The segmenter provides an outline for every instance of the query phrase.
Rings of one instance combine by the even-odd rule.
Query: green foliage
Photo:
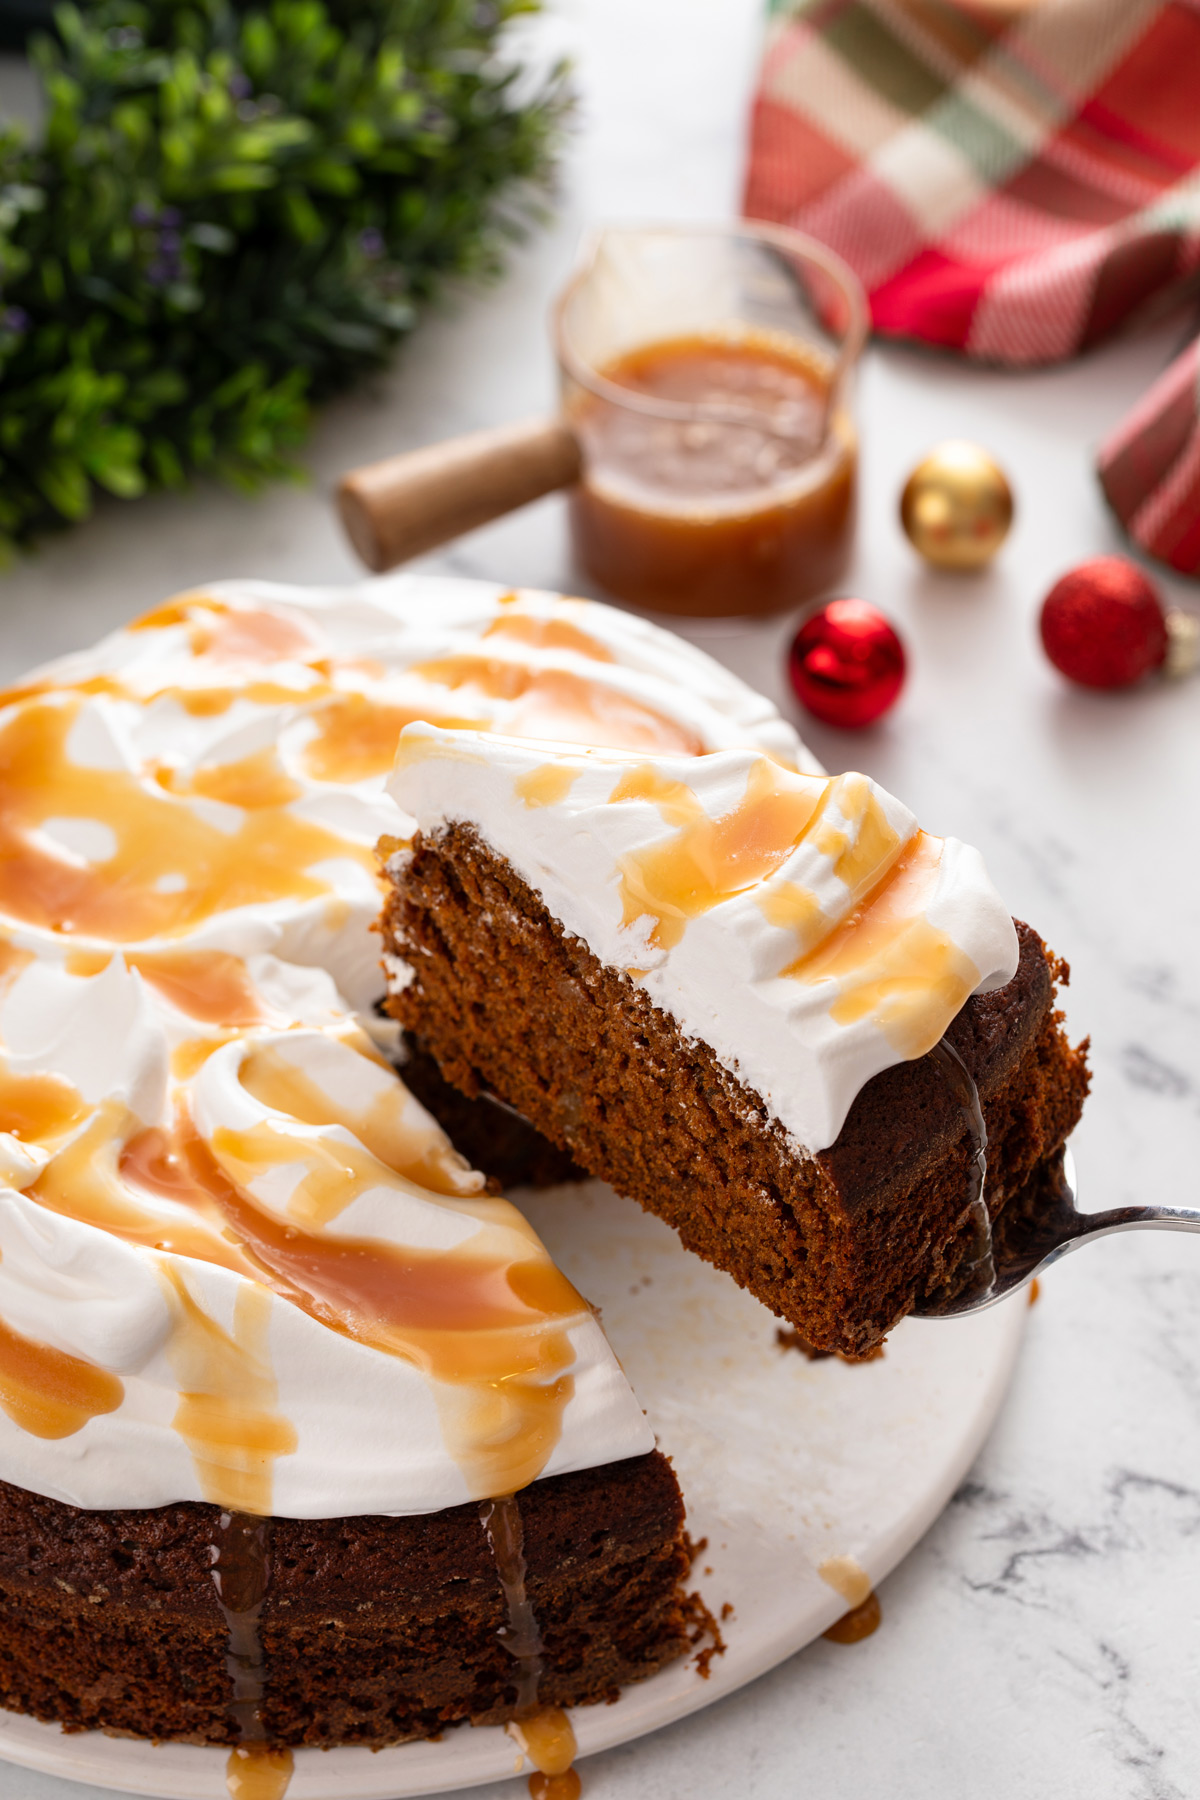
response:
[[[0,557],[50,526],[86,517],[98,487],[125,498],[209,470],[246,487],[293,471],[312,403],[380,363],[446,279],[495,274],[506,242],[521,230],[548,175],[565,105],[561,72],[536,90],[497,54],[497,36],[524,0],[101,0],[57,10],[58,39],[34,45],[48,112],[39,146],[0,129]]]

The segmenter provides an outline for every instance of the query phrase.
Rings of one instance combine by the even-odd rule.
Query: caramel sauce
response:
[[[314,1127],[342,1125],[352,1132],[375,1162],[360,1168],[351,1165],[352,1147],[331,1139],[334,1180],[323,1179],[320,1168],[304,1178],[289,1203],[289,1212],[306,1224],[321,1226],[336,1218],[364,1186],[373,1184],[380,1164],[427,1190],[449,1196],[462,1194],[464,1166],[456,1156],[438,1144],[427,1123],[405,1120],[411,1103],[406,1090],[393,1080],[361,1108],[334,1099],[277,1050],[266,1045],[252,1048],[244,1058],[238,1075],[244,1088],[267,1107]]]
[[[613,397],[577,391],[568,398],[569,417],[584,450],[584,480],[571,492],[571,522],[576,555],[591,576],[619,598],[656,610],[697,615],[766,613],[789,607],[831,585],[845,565],[853,525],[857,444],[849,414],[831,398],[832,366],[811,349],[778,333],[747,331],[665,339],[635,348],[597,371],[604,380],[639,397],[687,405],[692,414],[678,419],[640,412]]]
[[[226,1765],[226,1783],[230,1800],[283,1800],[294,1771],[293,1753],[290,1749],[270,1747],[267,1743],[238,1745],[231,1752]]]
[[[512,613],[498,617],[483,634],[484,639],[499,637],[539,648],[568,650],[595,661],[611,663],[615,660],[611,651],[596,637],[564,619]]]
[[[849,772],[834,779],[828,791],[828,799],[835,800],[845,823],[835,824],[826,806],[812,836],[816,849],[831,860],[835,874],[850,891],[852,903],[857,903],[886,873],[900,853],[902,842],[867,777]]]
[[[962,1246],[957,1265],[952,1269],[949,1287],[956,1297],[968,1291],[982,1297],[993,1290],[995,1278],[991,1219],[986,1199],[988,1133],[976,1082],[952,1043],[944,1037],[929,1053],[942,1070],[956,1098],[966,1122],[968,1138],[971,1147],[966,1206],[956,1239]]]
[[[831,1587],[853,1608],[864,1603],[872,1591],[870,1578],[854,1558],[848,1555],[837,1555],[825,1559],[818,1566],[817,1572],[823,1582]]]
[[[512,1492],[483,1502],[480,1507],[480,1520],[491,1550],[506,1608],[506,1624],[498,1636],[515,1664],[516,1720],[532,1715],[537,1706],[543,1665],[543,1643],[535,1613],[527,1595],[523,1527],[518,1500]],[[525,1742],[511,1724],[508,1729],[525,1750]]]
[[[515,792],[528,808],[536,808],[561,804],[567,797],[580,772],[563,763],[547,763],[525,773],[515,781]]]
[[[873,1589],[866,1598],[823,1632],[822,1636],[830,1641],[845,1645],[857,1643],[872,1635],[878,1628],[882,1620],[881,1605]]]
[[[582,1781],[577,1769],[571,1768],[560,1775],[548,1775],[536,1771],[529,1777],[528,1788],[531,1800],[578,1800],[582,1792]]]
[[[269,1352],[270,1294],[255,1282],[243,1281],[237,1289],[232,1333],[228,1333],[207,1314],[191,1294],[177,1265],[163,1262],[160,1266],[175,1317],[167,1351],[179,1386],[179,1403],[172,1423],[192,1453],[203,1498],[232,1511],[266,1517],[272,1513],[273,1470],[276,1458],[296,1452],[298,1441],[294,1428],[278,1411],[278,1392]]]
[[[71,1354],[31,1340],[0,1320],[0,1407],[19,1428],[42,1439],[61,1439],[79,1432],[91,1418],[116,1411],[125,1396],[122,1382],[114,1375]]]
[[[961,949],[920,915],[932,891],[943,847],[941,841],[919,832],[888,872],[881,886],[816,948],[783,970],[784,975],[811,983],[830,980],[840,989],[829,1011],[835,1023],[847,1025],[872,1015],[898,1055],[909,1061],[927,1053],[940,1039],[947,1019],[955,1015],[979,982],[979,971]]]
[[[65,1078],[49,1073],[24,1074],[12,1071],[0,1060],[0,1129],[25,1143],[51,1143],[64,1136],[86,1113],[87,1107],[81,1095]]]
[[[486,729],[487,720],[444,716],[426,707],[393,705],[379,701],[359,691],[335,694],[313,709],[309,715],[318,729],[303,751],[304,766],[313,779],[346,785],[387,774],[392,768],[400,734],[407,724],[419,721],[445,728]]]
[[[505,1605],[506,1623],[499,1636],[515,1665],[516,1704],[506,1730],[525,1756],[534,1764],[535,1773],[530,1780],[530,1794],[565,1800],[581,1791],[572,1767],[577,1748],[573,1727],[565,1710],[539,1705],[539,1689],[544,1666],[544,1645],[535,1613],[527,1594],[523,1528],[518,1499],[512,1493],[483,1502],[479,1515],[491,1549]]]
[[[268,1676],[261,1632],[262,1612],[270,1579],[269,1521],[225,1510],[218,1519],[215,1539],[210,1549],[213,1582],[228,1634],[226,1660],[232,1695],[229,1708],[240,1740],[226,1762],[226,1780],[230,1800],[283,1800],[293,1769],[292,1751],[270,1747],[261,1711]]]
[[[489,1221],[467,1244],[450,1251],[395,1246],[376,1240],[324,1236],[293,1222],[285,1224],[257,1207],[245,1184],[274,1166],[301,1160],[308,1146],[277,1134],[217,1132],[211,1148],[183,1123],[179,1143],[192,1182],[217,1208],[238,1245],[258,1265],[258,1279],[329,1328],[411,1362],[435,1383],[445,1439],[476,1495],[511,1491],[537,1478],[558,1437],[562,1413],[572,1391],[571,1366],[575,1359],[567,1324],[586,1310],[581,1299],[508,1204],[485,1197],[455,1201],[455,1209]],[[371,1171],[372,1185],[395,1184],[400,1178],[377,1162]],[[513,1232],[529,1252],[523,1256],[512,1245]]]
[[[208,618],[192,624],[191,643],[194,655],[222,662],[275,664],[280,661],[308,662],[320,646],[316,637],[297,620],[270,609],[229,608],[219,602],[210,601],[205,609]]]
[[[532,668],[517,661],[475,653],[460,653],[414,666],[413,674],[454,691],[465,688],[514,706],[501,725],[506,734],[610,748],[626,748],[646,752],[700,755],[705,744],[695,733],[634,697],[570,671]]]
[[[176,935],[227,909],[286,898],[303,899],[330,893],[329,883],[304,872],[321,861],[351,857],[372,868],[372,851],[287,812],[278,776],[266,762],[255,770],[236,764],[240,807],[252,809],[224,831],[187,805],[147,789],[127,771],[83,766],[70,761],[65,750],[78,705],[34,702],[13,717],[0,734],[0,907],[12,916],[57,932],[87,933],[117,943],[149,937]],[[39,845],[35,834],[46,820],[59,817],[104,821],[115,836],[117,853],[103,862],[82,866]],[[168,891],[181,874],[186,879],[178,891]]]
[[[680,942],[688,921],[771,874],[786,860],[818,812],[826,783],[796,786],[770,758],[761,757],[752,765],[743,798],[728,814],[712,819],[688,784],[664,777],[651,765],[640,765],[621,778],[610,796],[610,803],[645,799],[657,807],[666,822],[678,828],[674,837],[621,858],[621,889],[626,925],[648,915],[654,920],[649,941],[666,950]]]
[[[228,952],[217,950],[162,952],[124,952],[125,964],[138,971],[175,1009],[200,1022],[237,1028],[264,1022],[263,1005],[242,959]],[[66,968],[70,974],[83,977],[99,974],[111,962],[113,952],[74,950],[67,955]],[[201,1040],[209,1054],[217,1045],[211,1040]]]
[[[48,1210],[72,1218],[133,1244],[212,1262],[240,1274],[255,1275],[255,1266],[225,1234],[226,1221],[216,1208],[196,1208],[194,1183],[189,1180],[170,1135],[158,1128],[142,1129],[119,1101],[109,1100],[99,1108],[84,1130],[45,1166],[27,1193]],[[173,1203],[171,1217],[137,1203],[136,1188]]]
[[[180,797],[200,796],[243,809],[285,808],[302,796],[304,789],[283,770],[274,746],[270,746],[243,758],[199,768],[186,777],[167,765],[156,769],[156,780],[165,791]]]

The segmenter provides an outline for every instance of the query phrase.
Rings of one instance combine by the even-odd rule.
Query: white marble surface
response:
[[[1046,1279],[1011,1399],[975,1470],[937,1526],[883,1587],[884,1626],[853,1649],[822,1642],[702,1716],[585,1764],[587,1800],[864,1800],[997,1800],[1044,1795],[1176,1800],[1200,1789],[1200,1242],[1150,1234],[1104,1241]],[[859,766],[899,791],[928,827],[979,843],[1002,892],[1071,962],[1070,1025],[1093,1038],[1094,1092],[1075,1144],[1085,1205],[1099,1207],[1150,1199],[1195,1205],[1200,1146],[1199,681],[1106,698],[1067,690],[1040,656],[1033,621],[1048,580],[1083,557],[1117,545],[1090,470],[1091,446],[1165,362],[1188,326],[1183,318],[1051,373],[1011,377],[894,349],[869,352],[859,397],[865,449],[863,527],[851,588],[890,610],[909,641],[913,678],[891,719],[870,735],[809,734],[830,767]],[[0,580],[0,676],[83,642],[176,587],[231,573],[323,580],[352,570],[326,498],[341,468],[397,447],[529,412],[549,402],[553,384],[542,319],[584,222],[605,217],[718,217],[736,207],[743,121],[759,25],[757,0],[558,0],[551,17],[530,29],[538,45],[576,52],[584,104],[556,225],[521,253],[506,284],[428,323],[386,381],[326,413],[312,442],[310,487],[275,490],[254,503],[216,491],[106,507],[94,521]],[[993,571],[972,580],[926,574],[909,552],[894,517],[901,478],[921,451],[948,434],[977,436],[1005,462],[1018,493],[1019,522]],[[427,560],[431,567],[571,588],[560,503],[549,501]],[[787,622],[755,629],[697,628],[696,639],[780,698]],[[92,1790],[0,1767],[3,1800],[80,1800]],[[504,1783],[471,1800],[517,1800],[525,1784]],[[1165,580],[1170,596],[1200,604],[1200,593]]]

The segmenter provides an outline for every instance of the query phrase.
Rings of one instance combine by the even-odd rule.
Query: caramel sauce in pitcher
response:
[[[593,392],[577,391],[568,403],[568,417],[584,451],[584,476],[569,500],[575,552],[586,572],[616,597],[656,611],[697,616],[760,614],[783,610],[828,587],[842,571],[848,554],[854,515],[857,442],[852,422],[832,391],[835,367],[817,353],[783,334],[748,329],[736,334],[703,334],[656,341],[627,352],[596,371],[602,380],[639,398],[683,404],[693,411],[685,418],[660,417]]]

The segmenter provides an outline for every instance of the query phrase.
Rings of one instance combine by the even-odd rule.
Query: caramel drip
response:
[[[273,1470],[276,1458],[294,1453],[299,1442],[294,1428],[278,1411],[278,1392],[268,1349],[271,1299],[267,1290],[250,1280],[238,1284],[232,1333],[227,1332],[194,1300],[177,1265],[164,1262],[159,1266],[175,1313],[168,1354],[179,1386],[179,1404],[172,1424],[192,1452],[203,1499],[234,1511],[266,1517],[272,1512]]]
[[[582,1792],[582,1782],[577,1770],[573,1766],[560,1774],[552,1775],[536,1772],[529,1777],[528,1786],[530,1800],[578,1800]]]
[[[872,1589],[863,1601],[853,1607],[822,1634],[825,1639],[839,1644],[848,1645],[862,1641],[876,1631],[883,1620],[879,1598]]]
[[[270,1578],[269,1521],[226,1509],[219,1514],[214,1541],[210,1547],[214,1587],[228,1633],[226,1661],[232,1692],[229,1708],[239,1739],[227,1762],[226,1777],[230,1800],[282,1800],[294,1768],[291,1750],[270,1748],[262,1715],[267,1676],[261,1629],[262,1613]]]
[[[543,1643],[535,1614],[527,1594],[523,1526],[518,1499],[511,1493],[482,1502],[479,1517],[492,1554],[506,1609],[506,1624],[498,1635],[514,1663],[516,1696],[515,1711],[518,1718],[535,1712],[543,1668]]]
[[[465,653],[417,664],[412,672],[432,683],[456,691],[464,688],[513,705],[500,726],[507,734],[608,748],[625,748],[645,752],[699,755],[705,748],[702,740],[678,721],[671,720],[648,705],[605,684],[568,671],[531,668],[516,660]]]
[[[569,1796],[572,1792],[569,1780],[577,1747],[569,1716],[560,1708],[539,1706],[539,1690],[544,1667],[544,1643],[528,1591],[522,1519],[516,1495],[510,1494],[485,1501],[480,1508],[480,1520],[491,1549],[506,1609],[506,1623],[499,1636],[515,1665],[516,1698],[514,1715],[505,1728],[537,1771],[530,1783],[530,1795]],[[534,1787],[538,1777],[564,1785]],[[574,1793],[580,1792],[577,1777]]]
[[[823,1582],[831,1587],[853,1608],[863,1603],[871,1592],[870,1577],[854,1558],[848,1555],[837,1555],[825,1559],[818,1566],[817,1572]]]
[[[498,1635],[514,1662],[516,1698],[513,1716],[505,1728],[536,1769],[529,1783],[531,1796],[544,1795],[550,1800],[572,1800],[581,1790],[572,1766],[577,1747],[570,1719],[561,1708],[539,1706],[539,1690],[544,1667],[544,1645],[536,1615],[527,1591],[522,1519],[516,1495],[510,1494],[485,1501],[480,1508],[481,1523],[491,1549],[505,1605],[506,1623]]]
[[[289,1213],[309,1225],[324,1225],[337,1217],[360,1191],[377,1180],[379,1163],[429,1191],[451,1196],[463,1193],[465,1167],[423,1117],[405,1118],[416,1110],[406,1090],[393,1079],[362,1107],[334,1098],[270,1045],[249,1049],[238,1074],[245,1089],[267,1107],[314,1127],[341,1125],[353,1133],[375,1162],[357,1168],[354,1148],[338,1140],[328,1139],[330,1162],[310,1170],[289,1202]],[[295,1154],[297,1140],[288,1140]]]
[[[564,763],[546,763],[516,778],[515,792],[528,808],[537,808],[561,804],[567,797],[580,771]]]
[[[200,1022],[231,1027],[243,1027],[264,1022],[264,1007],[242,959],[228,952],[216,950],[164,952],[123,952],[126,964],[139,972],[176,1010]],[[113,951],[75,951],[68,953],[65,966],[70,974],[85,977],[100,973],[112,959]],[[217,1047],[213,1040],[203,1040],[207,1050]]]
[[[84,1115],[87,1108],[82,1096],[65,1078],[51,1073],[21,1073],[10,1070],[0,1058],[0,1130],[26,1143],[51,1143],[65,1136]]]
[[[240,806],[248,809],[229,831],[207,821],[192,805],[142,785],[129,771],[76,765],[67,757],[67,739],[80,710],[78,704],[29,704],[0,733],[0,908],[13,916],[59,932],[80,932],[118,942],[182,933],[218,913],[245,905],[330,894],[330,882],[304,872],[317,863],[351,857],[372,868],[372,852],[286,811],[277,775],[265,764],[257,787],[246,764],[238,765]],[[46,820],[61,817],[103,821],[115,835],[116,853],[103,862],[82,866],[37,843],[36,834]]]
[[[612,663],[615,659],[612,653],[599,639],[564,619],[539,617],[526,613],[508,613],[497,618],[482,635],[484,639],[498,637],[523,643],[538,648],[568,650],[591,660]]]
[[[400,734],[406,725],[419,721],[449,729],[487,729],[488,720],[445,715],[429,708],[413,705],[403,706],[381,702],[362,692],[339,692],[313,708],[309,716],[317,729],[303,751],[304,768],[316,780],[349,785],[388,773],[394,762]]]
[[[991,1219],[986,1200],[988,1134],[976,1082],[952,1043],[944,1037],[929,1053],[945,1075],[964,1116],[971,1150],[966,1204],[959,1236],[966,1236],[965,1252],[951,1274],[951,1287],[956,1298],[968,1290],[982,1297],[991,1291],[995,1282]]]
[[[837,1024],[849,1025],[871,1015],[901,1059],[912,1060],[930,1051],[979,982],[979,971],[962,950],[921,915],[934,889],[943,846],[941,841],[919,832],[888,871],[881,885],[816,948],[785,968],[783,975],[812,984],[829,980],[839,988],[829,1014]]]
[[[666,823],[678,827],[674,836],[620,859],[625,924],[648,915],[654,920],[649,941],[666,950],[678,945],[689,921],[734,894],[746,890],[779,868],[816,818],[830,783],[791,777],[769,758],[759,757],[751,767],[744,796],[727,814],[712,819],[688,784],[665,777],[652,765],[642,765],[623,775],[610,796],[610,803],[645,800],[657,807]]]
[[[116,1411],[124,1397],[124,1386],[116,1376],[88,1362],[53,1347],[33,1341],[0,1320],[0,1407],[19,1428],[42,1439],[61,1439],[79,1432],[91,1418]]]

